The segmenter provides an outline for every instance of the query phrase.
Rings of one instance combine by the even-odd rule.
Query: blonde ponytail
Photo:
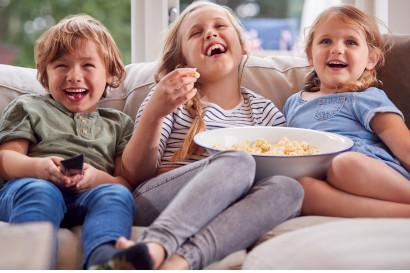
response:
[[[205,151],[193,142],[194,136],[198,133],[205,130],[205,123],[203,117],[203,108],[200,99],[199,91],[185,106],[188,112],[191,116],[194,119],[190,128],[180,149],[173,155],[172,160],[174,162],[183,160],[194,154],[201,154]]]
[[[303,91],[310,92],[316,92],[320,90],[320,80],[315,70],[313,70],[307,74],[305,79],[305,83],[303,89]]]

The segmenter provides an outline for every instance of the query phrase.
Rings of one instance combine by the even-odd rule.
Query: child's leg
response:
[[[55,228],[58,228],[65,214],[66,208],[62,194],[58,187],[49,181],[32,178],[24,178],[8,181],[0,190],[0,220],[12,223],[20,223],[38,221],[44,221],[51,222]]]
[[[410,217],[410,205],[386,201],[360,196],[345,192],[330,185],[327,182],[308,177],[305,177],[299,180],[304,189],[305,193],[302,209],[302,214],[307,215],[318,215],[344,217]]]
[[[247,248],[260,238],[264,234],[280,223],[292,217],[297,216],[300,212],[303,196],[303,192],[302,188],[296,180],[282,176],[274,176],[256,182],[252,188],[245,197],[228,208],[217,216],[198,233],[191,237],[177,250],[176,254],[163,265],[162,269],[178,269],[178,266],[183,265],[182,261],[185,259],[192,269],[201,269],[215,261],[219,260],[236,251]]]
[[[137,188],[134,193],[137,210],[135,220],[136,225],[141,226],[148,226],[152,224],[165,209],[169,210],[168,206],[185,186],[192,184],[192,181],[197,181],[201,188],[198,192],[190,192],[186,195],[195,199],[202,198],[221,187],[220,192],[223,192],[225,185],[221,182],[215,186],[213,191],[211,185],[220,181],[234,180],[236,175],[234,171],[238,169],[238,174],[246,170],[246,175],[238,178],[239,182],[235,190],[242,194],[252,186],[252,179],[255,169],[255,163],[252,158],[244,153],[230,152],[223,152],[213,155],[207,158],[178,168],[160,175],[149,180]],[[239,161],[247,166],[242,166],[245,169],[239,170],[241,166],[236,164]],[[245,185],[245,189],[242,189],[241,183]],[[179,200],[185,200],[185,197],[180,197]],[[222,201],[229,202],[229,200],[220,200]],[[194,210],[193,214],[197,214]],[[230,171],[227,171],[228,167]]]
[[[140,238],[148,247],[154,263],[154,268],[158,268],[163,261],[164,257],[172,255],[186,239],[197,233],[210,221],[237,200],[247,194],[253,183],[255,167],[255,161],[251,156],[241,152],[226,151],[211,156],[205,159],[179,168],[161,175],[148,181],[137,190],[136,196],[137,218],[145,218],[142,222],[148,223],[154,218],[161,214],[148,229],[144,232]],[[135,247],[131,247],[122,253],[132,252]],[[134,260],[141,259],[135,256]]]
[[[146,242],[151,247],[153,242],[159,244],[164,247],[166,255],[169,256],[174,253],[185,240],[200,231],[207,223],[213,219],[229,206],[245,195],[251,188],[253,183],[255,168],[255,161],[251,156],[241,152],[228,152],[230,151],[216,154],[201,162],[199,166],[192,164],[186,166],[186,175],[180,176],[170,173],[166,179],[168,187],[172,187],[174,183],[177,184],[182,180],[185,185],[180,190],[161,214],[148,229],[144,232],[140,238],[141,241]],[[167,189],[162,181],[161,190],[159,194],[158,189],[147,192],[142,196],[142,199],[153,199],[155,194],[161,196],[165,194]],[[163,261],[155,261],[156,266],[160,265]],[[158,199],[158,203],[163,202]],[[193,165],[197,168],[192,169]],[[185,179],[189,177],[189,181]],[[156,206],[156,202],[152,205]]]
[[[192,235],[188,240],[181,239],[180,242],[185,241],[175,254],[170,257],[161,265],[160,269],[173,269],[202,268],[210,263],[227,255],[236,250],[246,248],[259,238],[263,233],[269,230],[279,223],[299,213],[302,202],[303,194],[302,188],[295,180],[282,176],[268,178],[257,182],[250,190],[243,194],[243,199],[224,210],[220,210],[205,228],[196,227],[193,231],[196,222],[208,214],[212,207],[229,198],[234,189],[243,187],[248,188],[247,183],[243,184],[241,179],[225,177],[225,175],[236,174],[241,178],[246,177],[254,166],[254,162],[248,167],[235,164],[223,157],[218,163],[210,169],[220,174],[215,177],[204,171],[199,173],[195,177],[204,175],[205,180],[195,186],[195,182],[189,183],[169,206],[152,226],[153,232],[148,231],[144,236],[150,251],[160,245],[151,241],[159,241],[164,238],[165,244],[167,236],[175,237],[181,234],[180,230],[188,229]],[[117,246],[121,248],[129,247],[133,243],[122,239]],[[171,230],[165,225],[174,222],[175,226]],[[230,174],[225,172],[226,166],[232,168]],[[188,225],[191,219],[195,221]],[[171,213],[175,209],[178,213]],[[222,177],[224,181],[217,180]],[[173,221],[174,216],[178,222]],[[199,188],[201,193],[196,193]],[[196,200],[191,200],[190,195]],[[190,216],[190,211],[195,214]],[[242,155],[234,153],[230,155]],[[234,197],[233,202],[238,201]],[[253,181],[252,175],[249,180]],[[242,154],[247,158],[252,158]],[[149,188],[154,188],[151,184]]]
[[[349,193],[360,196],[373,198],[387,201],[410,204],[410,181],[403,176],[398,172],[383,162],[367,156],[363,154],[355,152],[348,152],[335,157],[328,172],[328,182],[336,188]]]
[[[116,240],[122,236],[129,238],[131,234],[131,230],[134,216],[134,202],[132,194],[124,186],[116,184],[103,184],[89,190],[81,193],[75,201],[76,210],[80,211],[79,216],[80,218],[82,213],[85,217],[82,230],[82,237],[84,254],[83,263],[84,267],[99,263],[104,262],[113,256],[117,251],[114,246]],[[95,257],[95,261],[89,261],[90,254],[100,246],[103,246]]]

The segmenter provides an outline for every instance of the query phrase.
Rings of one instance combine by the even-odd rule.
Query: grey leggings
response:
[[[255,171],[255,162],[252,156],[242,152],[227,151],[215,154],[207,158],[160,175],[145,182],[134,192],[137,213],[135,221],[137,225],[149,226],[140,237],[139,241],[160,243],[165,249],[168,257],[175,253],[184,257],[193,269],[201,269],[214,261],[218,260],[235,251],[249,247],[262,235],[280,223],[298,214],[302,205],[303,189],[296,180],[282,176],[274,176],[258,181],[254,181]]]

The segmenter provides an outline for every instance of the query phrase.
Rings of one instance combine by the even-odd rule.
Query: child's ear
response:
[[[115,79],[115,77],[109,74],[107,74],[107,84],[111,86],[113,82]]]
[[[311,54],[308,54],[307,57],[308,62],[310,66],[313,66],[313,60]]]
[[[241,43],[241,51],[242,55],[244,55],[248,54],[250,46],[248,41],[245,41]]]
[[[377,64],[380,58],[379,53],[377,49],[370,49],[369,52],[368,61],[366,67],[367,70],[373,70]]]

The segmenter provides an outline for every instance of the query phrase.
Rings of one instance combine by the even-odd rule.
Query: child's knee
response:
[[[363,164],[365,157],[365,156],[359,153],[355,152],[347,152],[338,155],[334,157],[328,170],[328,174],[327,175],[330,180],[332,180],[332,178],[342,177],[351,172],[352,169],[357,169]]]
[[[292,178],[285,176],[275,176],[270,180],[279,187],[282,192],[287,196],[291,205],[294,204],[294,205],[298,204],[301,206],[304,196],[304,190],[301,184],[296,180]]]
[[[51,200],[53,201],[53,204],[59,203],[61,201],[62,203],[64,199],[60,190],[57,186],[50,182],[45,180],[33,178],[29,180],[20,188],[19,192],[20,196],[23,195],[30,199]]]
[[[302,177],[298,179],[299,182],[302,187],[305,194],[306,195],[309,193],[319,190],[323,182],[318,180],[311,177]]]
[[[134,204],[134,201],[132,193],[124,186],[119,184],[105,184],[95,187],[94,189],[95,191],[94,196],[96,200],[99,200],[104,203],[108,202],[109,203],[121,203],[125,205],[133,208]]]
[[[51,220],[55,226],[58,226],[60,222],[63,218],[67,208],[65,204],[64,198],[59,188],[51,182],[45,180],[32,178],[26,178],[16,182],[21,182],[19,189],[15,192],[14,207],[16,210],[20,211],[21,214],[34,213],[34,218],[30,217],[24,218],[25,220],[30,219]],[[35,217],[39,216],[39,218]]]
[[[266,183],[267,184],[271,184],[273,189],[276,191],[280,191],[283,192],[292,199],[292,202],[300,201],[302,200],[304,195],[304,191],[302,185],[296,180],[290,177],[278,175],[277,176],[273,176],[268,178],[268,179],[257,182],[258,186],[262,186]]]
[[[245,171],[248,173],[254,173],[256,169],[256,163],[254,158],[250,154],[240,151],[227,151],[222,153],[223,154],[226,161],[225,163],[226,163],[227,168],[231,169],[236,169],[239,171]]]
[[[225,151],[217,154],[213,157],[212,161],[216,164],[213,172],[214,178],[225,182],[217,187],[224,187],[224,191],[241,191],[245,193],[251,189],[254,184],[255,172],[256,166],[254,158],[250,155],[244,152],[238,151]]]

